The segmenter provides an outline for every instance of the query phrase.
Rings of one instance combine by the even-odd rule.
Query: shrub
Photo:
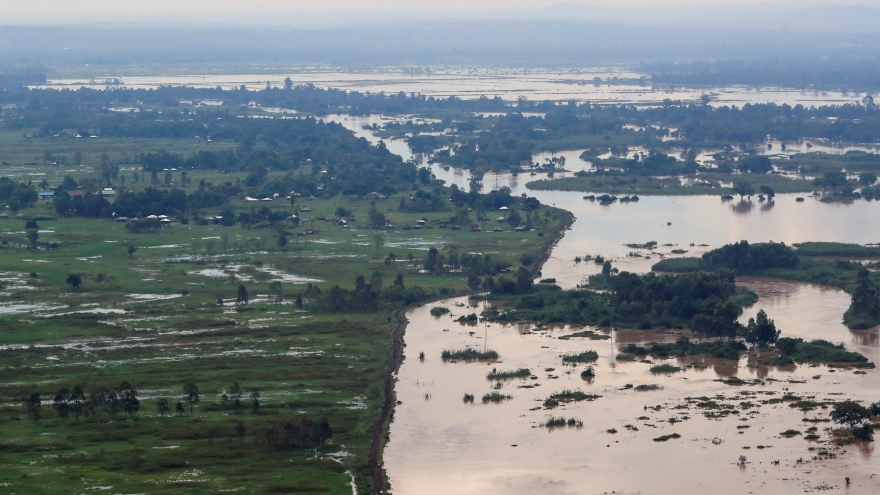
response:
[[[495,351],[479,351],[468,348],[470,349],[458,350],[443,350],[440,357],[447,360],[451,359],[470,360],[491,360],[498,359],[498,353]]]

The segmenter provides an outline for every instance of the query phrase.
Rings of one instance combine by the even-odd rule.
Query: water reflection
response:
[[[739,215],[745,215],[751,212],[755,205],[749,200],[739,200],[741,201],[731,204],[731,211]]]

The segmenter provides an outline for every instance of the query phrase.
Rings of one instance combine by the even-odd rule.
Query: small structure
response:
[[[54,192],[48,191],[46,192],[42,192],[38,193],[38,198],[41,200],[45,200],[54,199]]]
[[[499,210],[504,211],[506,211],[510,209],[510,208],[506,206],[502,206]]]
[[[130,220],[126,217],[117,217],[116,220],[116,222],[121,223],[126,223]]]

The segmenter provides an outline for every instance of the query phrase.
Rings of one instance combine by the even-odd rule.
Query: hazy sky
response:
[[[77,21],[93,19],[122,19],[130,21],[146,18],[153,20],[170,16],[171,20],[187,20],[175,18],[179,16],[190,16],[214,18],[229,16],[259,16],[269,14],[294,15],[308,11],[349,10],[391,11],[406,12],[428,11],[455,13],[470,10],[504,10],[545,7],[565,2],[556,0],[319,0],[73,0],[2,0],[3,7],[0,11],[0,22],[23,20],[38,21],[42,19]],[[778,3],[786,1],[802,5],[815,2],[779,0],[769,2],[760,0],[586,0],[578,2],[567,2],[606,7],[624,7],[682,5],[716,5],[752,3]],[[847,3],[880,6],[880,0],[855,0]],[[821,3],[840,5],[839,0],[827,0]]]

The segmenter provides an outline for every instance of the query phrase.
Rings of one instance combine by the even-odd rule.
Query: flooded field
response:
[[[155,88],[161,85],[185,85],[204,88],[236,89],[243,85],[251,90],[259,90],[268,85],[282,88],[284,79],[289,76],[297,84],[313,84],[318,87],[377,93],[382,92],[420,93],[427,96],[472,98],[498,96],[511,101],[524,97],[531,100],[576,101],[590,101],[594,103],[637,104],[657,104],[665,100],[699,101],[701,94],[712,94],[714,105],[738,105],[776,102],[780,104],[825,105],[848,103],[860,100],[863,94],[778,88],[755,88],[744,86],[709,88],[683,88],[653,87],[649,81],[637,82],[644,75],[619,67],[604,67],[561,69],[530,69],[474,67],[436,67],[417,73],[400,68],[384,67],[359,71],[316,67],[280,69],[253,74],[218,74],[214,75],[171,73],[162,75],[112,74],[96,79],[53,79],[40,87],[63,88],[89,87],[99,89],[108,87]],[[634,80],[632,84],[607,84],[613,78]],[[593,83],[598,76],[602,83]]]
[[[806,410],[790,406],[800,399],[820,403],[848,398],[873,402],[880,398],[877,373],[806,365],[777,368],[757,364],[758,357],[746,355],[739,361],[699,358],[656,360],[652,363],[616,361],[623,344],[673,341],[680,335],[633,331],[609,331],[606,340],[558,339],[575,329],[492,324],[468,326],[451,320],[482,309],[469,307],[463,297],[434,304],[451,308],[451,315],[431,317],[428,306],[411,311],[405,337],[407,351],[396,388],[398,401],[384,462],[395,494],[693,493],[695,488],[706,493],[798,493],[820,491],[876,494],[880,489],[880,473],[872,442],[838,446],[831,442],[836,425],[827,421],[829,406]],[[542,277],[555,277],[559,285],[570,289],[601,267],[591,262],[575,262],[575,257],[603,255],[621,270],[646,272],[663,257],[694,256],[737,240],[799,242],[821,240],[867,244],[880,241],[880,205],[865,201],[848,204],[824,204],[811,198],[797,203],[795,195],[779,195],[774,202],[722,202],[716,197],[641,197],[639,202],[604,206],[583,199],[583,193],[527,190],[528,175],[486,174],[484,189],[506,187],[574,213],[577,219],[545,264]],[[838,289],[767,279],[740,279],[739,283],[760,295],[760,301],[743,315],[744,321],[763,308],[786,336],[830,340],[880,363],[879,330],[850,331],[840,322],[851,297]],[[441,351],[467,347],[498,351],[499,361],[488,364],[443,361]],[[581,379],[583,366],[562,365],[561,354],[596,350],[595,379]],[[542,405],[549,396],[567,389],[598,397],[549,408]],[[430,164],[437,177],[466,188],[469,172]],[[496,381],[485,378],[491,370],[508,371],[528,367],[532,378]],[[380,117],[339,121],[364,137],[375,140],[362,125],[382,122]],[[680,373],[651,374],[650,366],[665,363],[683,368]],[[565,166],[573,172],[588,164],[568,151]],[[404,142],[391,140],[387,147],[407,158],[413,156]],[[511,397],[498,403],[481,403],[481,397],[492,392]],[[625,244],[659,242],[655,250],[633,249]],[[555,418],[566,425],[550,429],[545,424]],[[463,401],[465,394],[473,395],[473,403]]]
[[[395,494],[449,493],[512,494],[555,493],[693,493],[696,487],[705,493],[798,493],[828,489],[843,491],[846,476],[851,477],[850,493],[876,493],[880,488],[873,442],[836,447],[829,442],[833,424],[806,420],[827,418],[827,408],[803,411],[789,406],[798,399],[820,402],[845,397],[873,401],[880,391],[874,371],[865,374],[819,366],[793,366],[785,369],[755,365],[753,357],[734,361],[698,358],[664,361],[683,368],[681,373],[663,374],[649,372],[650,363],[616,361],[622,343],[673,340],[675,335],[615,331],[609,340],[559,340],[558,336],[573,333],[571,328],[535,328],[530,325],[463,325],[451,319],[480,308],[455,307],[466,299],[440,302],[452,310],[452,316],[432,317],[427,306],[410,312],[406,335],[407,357],[398,374],[397,407],[384,460]],[[857,335],[838,322],[849,297],[840,291],[797,284],[753,280],[743,284],[761,294],[759,305],[773,315],[785,335],[841,341],[877,361],[877,329]],[[497,350],[501,358],[490,365],[440,360],[442,350],[468,347]],[[560,355],[587,349],[597,351],[596,377],[587,382],[579,375],[584,366],[563,365]],[[550,395],[571,389],[600,397],[550,408],[542,404]],[[486,380],[490,370],[511,370],[528,367],[534,379]],[[541,425],[555,417],[577,419],[583,426],[548,428]],[[501,404],[479,403],[484,394],[496,392],[513,397]],[[749,385],[733,386],[720,381],[735,376]],[[474,404],[463,402],[464,393],[477,397]],[[801,432],[790,437],[780,435],[789,429]],[[813,431],[818,440],[803,439]]]

